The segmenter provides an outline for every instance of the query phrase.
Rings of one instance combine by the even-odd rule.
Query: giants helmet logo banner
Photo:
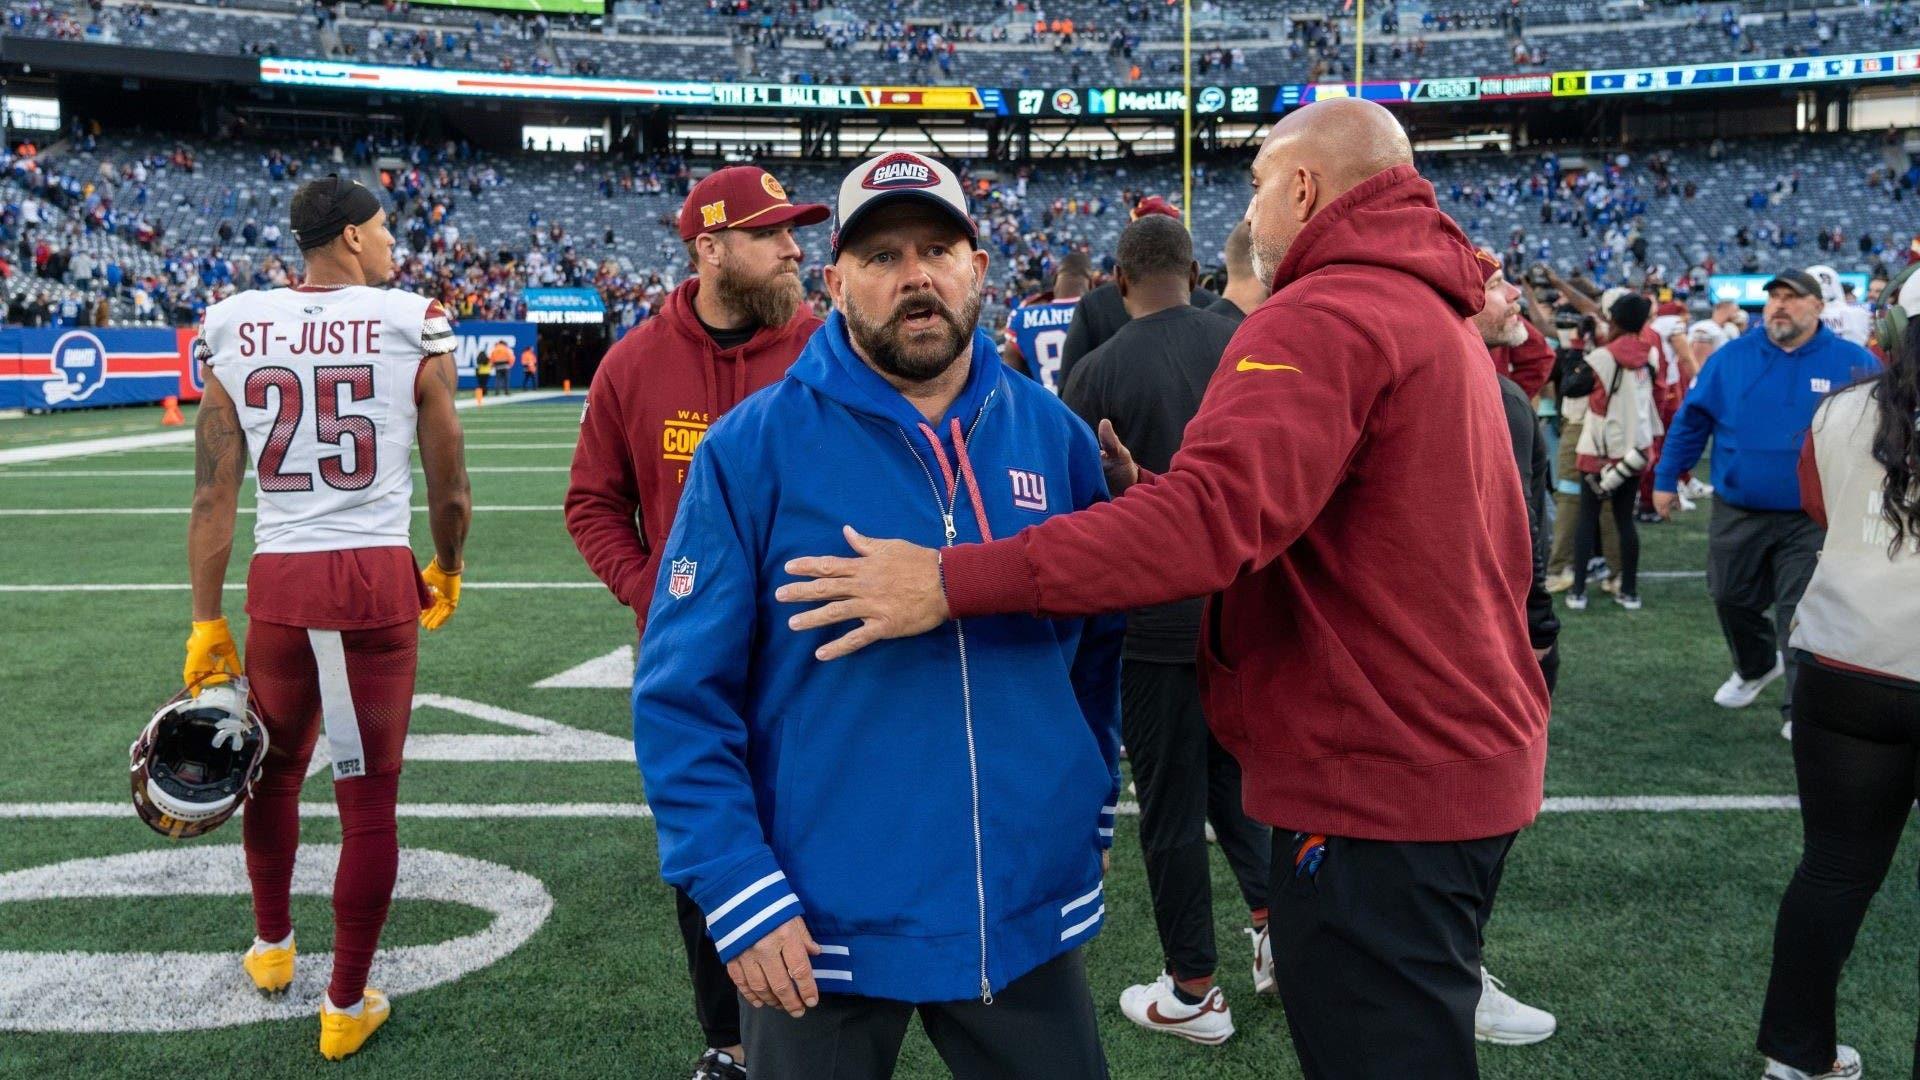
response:
[[[671,561],[668,592],[670,596],[676,599],[684,599],[690,594],[694,586],[697,564],[694,560],[681,558]]]
[[[86,331],[73,331],[59,338],[51,351],[51,360],[55,379],[42,383],[42,390],[49,405],[88,399],[104,384],[108,376],[108,352],[98,337]]]
[[[939,181],[932,169],[925,161],[910,153],[900,152],[883,157],[872,169],[862,183],[863,187],[874,190],[889,190],[905,188],[928,188],[937,186]]]

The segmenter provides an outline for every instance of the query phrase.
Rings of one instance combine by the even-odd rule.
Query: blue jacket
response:
[[[1869,352],[1821,327],[1811,340],[1791,352],[1781,349],[1761,330],[1750,332],[1713,353],[1673,419],[1655,473],[1655,491],[1674,492],[1681,474],[1697,464],[1710,436],[1714,440],[1713,479],[1718,499],[1748,510],[1801,510],[1796,468],[1800,446],[1818,405],[1830,393],[1877,372],[1880,367]]]
[[[797,633],[785,621],[802,608],[774,600],[788,559],[849,552],[840,527],[935,547],[983,539],[950,429],[957,418],[994,538],[1107,498],[1095,438],[1083,423],[1035,381],[1006,375],[990,337],[976,331],[968,383],[938,427],[942,454],[935,454],[918,410],[853,354],[838,312],[813,336],[785,379],[753,395],[714,425],[698,448],[666,547],[633,693],[635,749],[658,828],[662,876],[697,901],[723,961],[797,915],[824,950],[813,962],[821,990],[919,1002],[978,998],[1095,936],[1105,913],[1099,856],[1110,844],[1119,782],[1118,673],[1121,618],[1042,620],[1022,615],[971,619],[822,664],[812,652],[854,625]],[[954,472],[958,495],[951,497],[941,455]]]

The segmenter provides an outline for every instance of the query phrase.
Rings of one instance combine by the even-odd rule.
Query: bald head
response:
[[[1380,172],[1413,162],[1410,142],[1394,115],[1379,105],[1356,98],[1339,98],[1313,103],[1283,117],[1271,129],[1252,165],[1254,192],[1246,217],[1251,222],[1254,265],[1262,280],[1269,282],[1295,236],[1315,215],[1340,196]]]

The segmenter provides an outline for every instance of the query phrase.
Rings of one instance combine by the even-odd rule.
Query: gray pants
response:
[[[1029,972],[996,994],[990,1006],[976,1000],[919,1004],[843,994],[822,994],[820,1004],[797,1019],[776,1008],[741,1005],[746,1058],[754,1080],[883,1080],[891,1076],[910,1020],[916,1010],[936,1051],[957,1080],[1019,1080],[1028,1076],[1066,1080],[1104,1080],[1108,1076],[1081,949],[1074,949]]]
[[[1758,678],[1772,669],[1790,634],[1795,609],[1813,573],[1825,532],[1804,512],[1748,510],[1722,501],[1714,502],[1709,532],[1708,587],[1737,670],[1743,678]],[[1787,717],[1799,668],[1789,655],[1786,666],[1786,694],[1781,703],[1782,716]],[[1769,622],[1767,608],[1774,609]]]

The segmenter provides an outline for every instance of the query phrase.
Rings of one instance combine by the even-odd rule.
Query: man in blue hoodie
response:
[[[1767,285],[1763,332],[1747,334],[1715,351],[1677,411],[1655,473],[1655,508],[1663,517],[1670,516],[1680,475],[1696,465],[1710,436],[1714,441],[1715,502],[1709,532],[1708,584],[1736,669],[1714,695],[1715,703],[1731,709],[1749,706],[1769,683],[1785,674],[1787,682],[1781,705],[1784,726],[1795,683],[1796,664],[1780,652],[1799,600],[1813,572],[1825,532],[1802,510],[1796,468],[1800,446],[1823,397],[1879,369],[1870,352],[1833,334],[1820,322],[1823,303],[1819,282],[1799,269],[1779,272]]]
[[[958,179],[941,163],[896,152],[860,164],[841,185],[826,284],[837,308],[785,377],[717,421],[697,451],[663,559],[633,695],[636,752],[658,827],[663,878],[692,895],[745,1002],[743,1032],[755,1079],[887,1076],[914,1011],[947,1064],[958,1076],[1106,1076],[1080,950],[1104,920],[1102,880],[1118,793],[1119,620],[1003,616],[952,622],[949,632],[876,646],[848,665],[815,662],[831,632],[792,633],[775,595],[791,558],[868,543],[840,523],[938,546],[988,539],[1107,499],[1099,447],[1092,432],[1038,383],[1005,374],[992,340],[976,326],[987,265]]]

